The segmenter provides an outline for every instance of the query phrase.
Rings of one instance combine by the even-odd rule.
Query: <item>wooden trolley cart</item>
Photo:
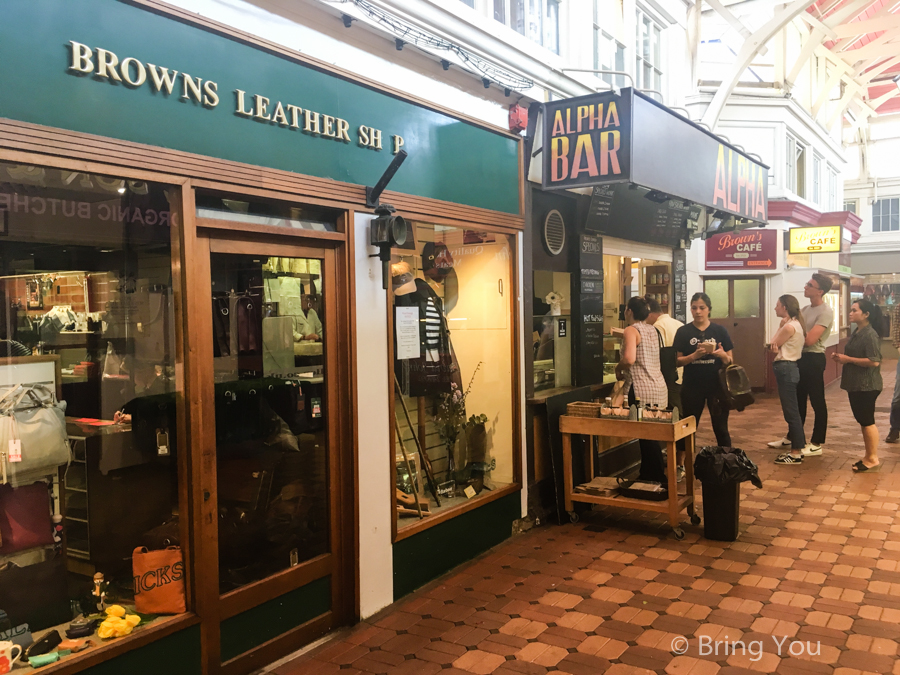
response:
[[[679,514],[686,508],[692,522],[695,526],[701,521],[694,508],[694,485],[693,464],[696,424],[694,416],[672,423],[638,421],[572,416],[560,416],[560,429],[562,437],[565,508],[572,522],[577,522],[578,516],[573,507],[573,502],[579,502],[661,513],[667,513],[676,538],[680,540],[686,536],[680,526]],[[644,439],[665,442],[667,447],[668,500],[658,502],[617,496],[606,497],[574,492],[572,469],[571,434]],[[676,461],[676,442],[685,438],[685,475],[686,495],[680,496],[677,490]],[[588,475],[592,478],[594,474],[594,454],[592,449],[589,455]]]

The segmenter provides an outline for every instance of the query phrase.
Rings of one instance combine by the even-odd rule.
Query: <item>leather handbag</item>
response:
[[[48,487],[44,482],[37,482],[33,484],[17,488],[6,485],[0,486],[0,533],[2,540],[0,547],[0,554],[8,554],[31,548],[53,544],[50,502],[50,495]]]
[[[58,556],[46,561],[22,567],[10,562],[0,568],[0,605],[6,612],[13,626],[28,624],[31,631],[37,631],[71,621],[72,613],[68,591],[67,573],[64,557]]]
[[[8,483],[16,487],[33,483],[48,475],[55,474],[60,466],[67,465],[72,459],[66,431],[65,416],[65,402],[58,402],[52,389],[45,385],[15,385],[0,396],[0,477],[3,483]]]

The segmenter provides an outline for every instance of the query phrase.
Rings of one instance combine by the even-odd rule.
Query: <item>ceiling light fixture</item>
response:
[[[900,89],[900,74],[899,74],[892,78],[895,85]]]

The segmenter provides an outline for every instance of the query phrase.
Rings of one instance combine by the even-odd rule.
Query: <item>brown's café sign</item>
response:
[[[545,104],[543,128],[543,189],[556,189],[594,186],[615,183],[634,183],[666,196],[705,206],[752,221],[763,222],[767,220],[768,167],[711,133],[639,92],[627,87],[618,94],[610,91]]]

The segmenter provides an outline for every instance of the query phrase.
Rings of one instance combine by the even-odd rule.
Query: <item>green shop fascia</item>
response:
[[[276,244],[334,251],[336,288],[352,299],[353,250],[366,244],[359,218],[368,212],[362,186],[373,186],[401,149],[409,155],[389,185],[391,194],[412,221],[434,223],[429,231],[487,232],[470,241],[483,242],[504,237],[513,242],[508,264],[515,279],[517,232],[523,228],[519,138],[453,115],[276,45],[154,0],[6,0],[0,17],[0,223],[6,236],[25,215],[40,226],[55,201],[78,200],[75,190],[100,176],[103,183],[179,185],[165,192],[172,208],[173,251],[217,238],[177,221],[178,206],[193,205],[200,191],[252,201],[313,204],[321,211],[336,214],[334,226],[281,235],[247,225],[247,232],[229,230],[231,239],[267,237]],[[196,436],[203,399],[179,397],[179,417],[184,417],[176,504],[188,582],[186,613],[141,624],[128,636],[105,640],[93,635],[94,646],[49,665],[46,672],[143,675],[252,672],[338,625],[352,623],[360,612],[356,583],[367,562],[359,554],[359,514],[371,493],[387,502],[395,485],[372,485],[358,475],[357,454],[382,452],[385,465],[394,459],[395,446],[385,431],[381,448],[355,439],[370,435],[362,428],[346,444],[330,443],[331,490],[344,483],[359,497],[330,521],[331,546],[342,553],[324,572],[287,570],[229,595],[217,585],[216,511],[205,485],[215,485],[215,460],[209,476],[192,454],[211,443]],[[391,599],[399,598],[509,537],[513,521],[521,516],[519,459],[504,487],[402,537],[387,521],[393,566]],[[383,373],[384,392],[366,392],[365,397],[390,399],[394,388],[387,378],[389,353],[354,363],[349,347],[339,368],[349,380],[367,368]],[[61,541],[48,555],[64,559],[70,586],[90,581],[88,560],[66,560],[69,523],[64,519]],[[184,351],[190,351],[193,324],[204,311],[190,313],[189,286],[170,268],[175,303],[184,302]],[[513,447],[520,447],[518,348],[509,356]],[[0,237],[1,278],[20,268],[7,260],[28,242]],[[354,429],[361,398],[348,398],[332,428]],[[199,391],[202,368],[186,368],[179,376],[186,390]],[[357,342],[349,327],[371,319],[369,309],[356,307],[356,321],[344,321],[346,342]],[[51,487],[51,508],[66,516],[59,485]],[[91,218],[66,218],[66,228],[92,227]],[[78,239],[77,232],[62,229],[59,247]],[[35,181],[42,170],[54,175],[51,187]],[[382,306],[378,329],[390,333]],[[64,271],[42,269],[35,264],[33,276]],[[508,326],[519,324],[511,304]],[[197,279],[192,264],[183,277]],[[90,535],[118,537],[115,530]]]

